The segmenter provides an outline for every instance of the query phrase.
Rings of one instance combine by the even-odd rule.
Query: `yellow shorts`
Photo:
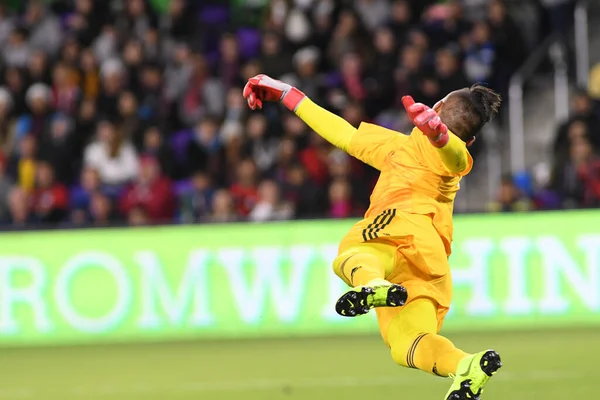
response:
[[[377,217],[358,222],[341,241],[338,256],[334,261],[334,270],[339,275],[339,266],[353,254],[367,252],[377,257],[385,268],[387,281],[403,285],[408,291],[408,303],[418,298],[427,298],[432,300],[437,306],[438,332],[441,328],[443,320],[449,309],[452,296],[452,283],[448,259],[443,242],[434,227],[430,216],[404,213],[397,213],[388,211]],[[390,322],[402,308],[385,308],[377,308],[380,329],[384,338]]]

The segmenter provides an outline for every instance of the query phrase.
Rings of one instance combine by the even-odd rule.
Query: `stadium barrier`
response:
[[[34,232],[0,233],[0,346],[31,346],[35,345],[227,338],[270,337],[369,333],[378,331],[373,317],[346,319],[337,316],[333,309],[336,298],[345,290],[344,284],[331,272],[330,264],[336,253],[337,242],[351,225],[352,221],[312,221],[262,224],[240,224]],[[522,329],[531,327],[600,324],[600,211],[460,216],[456,218],[452,264],[454,281],[454,303],[444,327],[445,331],[478,328]]]

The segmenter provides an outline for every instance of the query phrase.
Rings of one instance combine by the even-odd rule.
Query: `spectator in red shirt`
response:
[[[300,160],[312,180],[319,186],[325,186],[329,178],[328,171],[327,158],[331,147],[323,138],[318,135],[313,133],[311,136],[311,145],[299,153],[299,158]]]
[[[239,164],[236,173],[236,180],[231,186],[230,190],[234,201],[236,212],[242,216],[247,216],[254,207],[258,201],[257,178],[257,170],[256,166],[252,160],[246,159]]]
[[[146,156],[141,159],[139,174],[133,183],[128,186],[121,198],[120,203],[120,207],[123,214],[128,215],[134,208],[138,207],[144,210],[151,222],[167,222],[171,220],[175,213],[175,207],[176,203],[171,181],[167,178],[163,176],[158,161],[152,157]]]
[[[34,191],[32,204],[34,214],[40,222],[49,223],[56,223],[61,221],[67,214],[67,208],[69,204],[68,199],[68,192],[65,186],[55,181],[55,173],[51,164],[47,162],[41,162],[37,164],[36,177],[36,187]]]

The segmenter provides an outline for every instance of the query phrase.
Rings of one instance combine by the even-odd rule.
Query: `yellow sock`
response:
[[[413,353],[407,354],[408,359],[412,365],[409,366],[440,376],[445,377],[456,374],[457,367],[460,360],[469,355],[461,350],[456,348],[450,340],[442,336],[435,334],[421,334],[416,338],[414,343],[411,347]]]
[[[445,377],[456,373],[458,362],[468,354],[456,348],[452,342],[446,338],[437,334],[437,312],[435,303],[427,298],[412,300],[391,321],[387,330],[387,341],[390,346],[393,359],[400,365],[407,367],[419,369],[426,372]]]
[[[363,253],[358,253],[348,258],[345,263],[342,264],[341,269],[342,272],[351,286],[359,286],[368,284],[371,281],[375,279],[384,279],[385,274],[385,270],[379,263],[377,259],[374,255]]]
[[[335,273],[351,286],[355,287],[358,286],[366,285],[371,281],[377,279],[383,279],[390,274],[394,267],[394,258],[395,248],[389,245],[377,243],[370,243],[368,244],[358,245],[341,254],[334,262],[333,268]]]

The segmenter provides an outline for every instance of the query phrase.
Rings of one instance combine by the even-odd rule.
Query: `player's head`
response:
[[[499,94],[488,88],[477,83],[473,86],[452,92],[433,107],[438,113],[443,121],[453,133],[467,143],[471,143],[484,125],[488,123],[498,112],[501,102],[501,98]]]

